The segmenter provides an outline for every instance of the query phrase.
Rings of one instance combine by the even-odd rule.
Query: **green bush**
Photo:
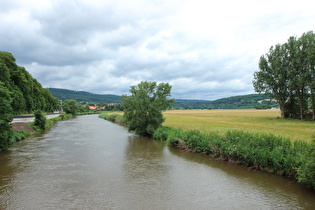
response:
[[[38,126],[41,130],[45,130],[46,126],[46,118],[44,114],[41,111],[37,110],[39,111],[35,111],[35,117],[34,126]]]
[[[315,138],[304,156],[302,158],[303,164],[300,164],[302,165],[298,167],[297,172],[297,178],[300,183],[303,183],[315,189]]]
[[[173,128],[164,126],[160,126],[162,127],[157,128],[153,134],[152,136],[154,139],[166,141],[167,144],[171,146],[176,146],[179,142],[180,139],[182,139],[182,134],[185,133],[181,130],[177,128]]]
[[[159,140],[163,140],[163,141],[167,140],[168,136],[171,134],[172,128],[163,126],[162,126],[158,128],[157,128],[153,134],[152,138],[153,137],[155,139]]]
[[[99,117],[112,122],[115,122],[115,120],[118,116],[118,114],[111,114],[105,113],[101,113],[99,116]]]
[[[18,132],[14,132],[12,138],[12,142],[20,141],[20,140],[24,139],[29,136],[31,135],[31,133],[27,131],[20,131]]]
[[[66,113],[67,114],[73,114],[71,115],[76,116],[77,114],[77,112],[79,108],[79,103],[78,105],[77,101],[73,100],[65,100],[62,105],[63,109]]]
[[[202,133],[201,131],[197,130],[184,131],[176,128],[164,127],[160,127],[153,133],[153,138],[160,140],[165,140],[169,145],[176,146],[181,139],[187,147],[197,152],[205,152],[224,159],[232,159],[242,163],[248,166],[253,166],[259,169],[271,171],[277,174],[284,175],[290,177],[294,177],[298,176],[298,181],[314,187],[315,185],[315,139],[311,147],[307,142],[297,140],[293,142],[289,139],[268,134],[259,134],[233,130],[234,131],[229,131],[224,135],[220,135],[216,133]]]
[[[209,142],[210,144],[210,139],[207,138],[207,135],[198,130],[190,130],[192,131],[188,131],[183,134],[183,140],[188,147],[198,152],[206,152],[208,148]]]

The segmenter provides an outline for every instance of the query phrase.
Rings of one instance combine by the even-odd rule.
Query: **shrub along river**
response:
[[[47,132],[19,142],[7,151],[0,153],[0,209],[315,209],[315,191],[309,190],[289,179],[258,171],[251,171],[241,166],[231,165],[225,162],[213,160],[201,154],[197,154],[180,151],[167,146],[164,142],[136,136],[128,132],[125,128],[99,118],[95,115],[80,116],[70,120],[59,122]]]

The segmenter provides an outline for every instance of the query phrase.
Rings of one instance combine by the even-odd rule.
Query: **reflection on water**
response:
[[[74,119],[57,123],[49,132],[17,143],[13,148],[0,154],[0,209],[215,209],[313,209],[315,205],[315,193],[288,179],[257,171],[250,171],[240,166],[230,165],[224,162],[212,160],[200,154],[192,154],[167,147],[164,143],[150,139],[136,136],[127,132],[125,128],[101,119],[94,115],[78,117]]]

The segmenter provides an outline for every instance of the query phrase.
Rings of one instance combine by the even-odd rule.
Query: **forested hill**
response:
[[[0,96],[2,101],[0,102],[1,111],[5,113],[21,114],[34,112],[35,110],[39,110],[47,112],[52,112],[58,108],[58,102],[57,98],[53,97],[47,89],[43,88],[41,84],[34,78],[31,75],[25,68],[21,67],[16,64],[15,59],[12,54],[8,52],[4,52],[0,51]],[[5,104],[8,110],[3,110]]]
[[[268,97],[264,95],[258,94],[252,94],[248,95],[228,97],[212,101],[206,100],[195,100],[177,99],[173,105],[174,108],[181,109],[202,109],[200,108],[206,109],[210,108],[217,109],[245,109],[259,107],[270,108],[279,106],[274,102],[271,103]],[[79,102],[96,103],[121,103],[121,97],[117,95],[113,95],[105,94],[107,95],[99,94],[95,94],[83,91],[76,91],[64,89],[52,88],[48,88],[53,96],[54,96],[61,100],[68,100],[73,99]]]
[[[177,99],[173,106],[176,107],[187,109],[198,109],[202,108],[219,109],[247,109],[256,108],[261,109],[265,108],[278,107],[278,104],[274,101],[270,101],[269,97],[266,96],[262,94],[248,94],[250,95],[235,96],[219,99],[213,101],[201,100],[187,100]]]
[[[219,109],[241,109],[256,108],[261,109],[266,108],[277,107],[279,106],[277,102],[273,100],[272,100],[267,96],[263,94],[248,94],[250,95],[235,96],[219,99],[211,102],[211,106],[214,108]]]
[[[117,95],[105,94],[94,94],[89,92],[83,91],[77,91],[64,89],[54,88],[48,88],[52,95],[56,97],[60,100],[75,100],[79,102],[99,103],[121,103],[121,97]]]

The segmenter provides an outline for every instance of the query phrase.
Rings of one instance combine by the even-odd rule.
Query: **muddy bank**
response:
[[[22,122],[16,122],[18,123],[13,123],[12,126],[12,131],[17,132],[23,131],[27,131],[31,133],[32,134],[36,133],[34,132],[36,131],[32,128],[26,123]]]

